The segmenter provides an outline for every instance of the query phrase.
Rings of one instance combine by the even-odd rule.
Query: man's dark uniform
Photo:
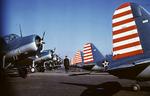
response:
[[[67,55],[64,60],[64,64],[65,70],[67,73],[69,69],[69,58],[68,60]]]

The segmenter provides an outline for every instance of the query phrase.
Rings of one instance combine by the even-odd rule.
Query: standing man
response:
[[[69,60],[66,55],[64,61],[65,72],[67,73],[69,69]]]

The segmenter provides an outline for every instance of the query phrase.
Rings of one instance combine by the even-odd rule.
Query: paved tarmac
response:
[[[84,72],[82,73],[86,75],[79,74],[81,75],[77,76],[73,74],[78,74],[78,72],[71,72],[67,73],[61,72],[63,73],[57,72],[47,72],[43,73],[35,73],[29,74],[27,78],[25,79],[24,79],[20,77],[12,77],[7,79],[7,86],[5,89],[6,95],[2,89],[4,95],[0,95],[1,96],[150,96],[150,82],[146,82],[141,84],[142,86],[142,90],[137,92],[133,92],[131,89],[130,85],[134,84],[134,81],[122,79],[121,80],[113,76],[106,73],[93,73],[90,75],[86,72]]]

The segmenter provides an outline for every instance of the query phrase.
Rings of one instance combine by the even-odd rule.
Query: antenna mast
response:
[[[21,24],[19,24],[20,34],[21,38],[22,36]]]

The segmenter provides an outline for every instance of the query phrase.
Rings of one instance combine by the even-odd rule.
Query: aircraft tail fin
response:
[[[137,55],[142,54],[148,50],[150,51],[150,48],[147,47],[150,46],[150,42],[149,44],[148,39],[150,35],[150,24],[148,21],[150,20],[150,16],[145,9],[137,4],[133,3],[127,2],[118,7],[115,11],[112,18],[112,35],[113,41],[113,60],[119,59],[123,58]]]
[[[77,51],[71,61],[71,64],[74,65],[78,64],[82,64],[83,61],[82,56],[82,52],[81,51]]]
[[[85,65],[94,64],[98,64],[99,65],[103,62],[104,58],[103,54],[101,53],[93,43],[86,43],[84,46],[83,50],[84,56],[83,54],[84,63]]]
[[[86,43],[84,46],[83,50],[84,56],[83,55],[84,60],[84,64],[91,63],[89,62],[94,62],[94,60],[92,50],[92,44],[90,43]]]

